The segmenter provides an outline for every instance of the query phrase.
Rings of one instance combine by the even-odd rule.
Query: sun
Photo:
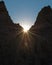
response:
[[[25,29],[24,27],[23,32],[27,33],[28,31],[28,29]]]
[[[26,33],[27,33],[29,29],[29,25],[23,25],[23,32]]]
[[[28,33],[29,29],[31,28],[31,24],[27,21],[22,21],[20,25],[22,26],[23,30],[22,29],[23,33]]]

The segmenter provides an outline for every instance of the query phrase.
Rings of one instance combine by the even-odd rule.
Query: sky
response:
[[[46,6],[50,5],[52,8],[52,0],[2,0],[4,1],[10,16],[11,16],[11,20],[12,19],[14,23],[19,23],[20,25],[24,25],[25,24],[30,26],[31,27],[35,22],[38,15],[38,13],[41,9],[42,8],[45,6]]]

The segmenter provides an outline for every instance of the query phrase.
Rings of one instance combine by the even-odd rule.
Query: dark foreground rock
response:
[[[36,20],[35,24],[31,27],[30,31],[31,31],[32,34],[33,32],[32,36],[34,37],[34,42],[33,40],[34,46],[34,51],[37,56],[36,60],[37,58],[36,62],[39,62],[38,65],[52,65],[52,10],[50,6],[49,6],[42,8],[42,9],[38,14],[37,20]],[[33,35],[34,35],[35,36],[33,36]]]

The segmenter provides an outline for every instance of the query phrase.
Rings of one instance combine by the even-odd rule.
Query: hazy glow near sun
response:
[[[31,26],[31,24],[29,20],[25,20],[24,18],[23,22],[22,20],[20,24],[23,28],[23,32],[26,33],[28,32]]]
[[[23,25],[22,28],[23,26],[23,31],[27,33],[30,27],[29,25]]]

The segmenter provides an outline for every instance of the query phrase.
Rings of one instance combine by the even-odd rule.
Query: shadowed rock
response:
[[[16,61],[16,56],[17,58],[16,54],[17,56],[16,52],[18,43],[18,38],[17,40],[19,33],[18,35],[19,31],[22,31],[22,27],[18,24],[14,24],[10,16],[9,15],[9,14],[3,1],[1,1],[0,4],[0,65],[11,65],[9,64],[14,65],[15,65]],[[16,38],[16,39],[15,40],[15,38]]]
[[[34,25],[31,27],[30,32],[33,33],[31,35],[35,38],[32,39],[34,39],[33,44],[34,42],[34,51],[36,55],[35,56],[37,60],[35,61],[39,63],[36,65],[45,65],[43,64],[47,65],[51,65],[52,63],[52,8],[49,6],[47,6],[43,8],[42,9],[38,14],[37,19]],[[33,36],[33,34],[34,34],[34,35],[35,36]],[[36,56],[37,54],[37,58]]]

